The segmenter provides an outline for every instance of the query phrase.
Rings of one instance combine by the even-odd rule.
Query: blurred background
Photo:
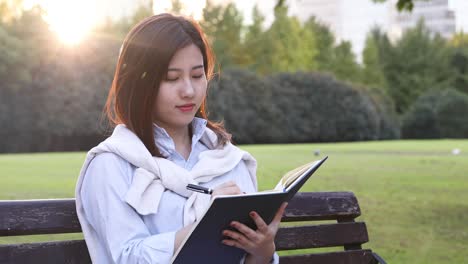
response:
[[[0,35],[0,121],[4,125],[0,132],[0,152],[21,152],[87,150],[104,137],[107,127],[101,118],[103,105],[112,80],[119,49],[125,35],[133,25],[146,16],[165,11],[192,16],[199,21],[211,41],[218,60],[218,75],[211,83],[209,111],[213,119],[224,120],[238,144],[257,143],[325,142],[411,138],[468,138],[468,35],[463,32],[468,25],[466,1],[430,1],[416,2],[411,10],[412,1],[321,1],[317,0],[275,1],[92,1],[41,1],[1,0],[1,14]]]
[[[237,143],[258,158],[260,189],[271,189],[283,173],[318,156],[327,155],[331,158],[316,177],[302,191],[353,191],[358,198],[370,233],[370,246],[391,263],[468,263],[468,227],[468,180],[468,32],[468,1],[462,0],[291,0],[211,1],[167,0],[163,1],[101,0],[62,1],[58,0],[0,0],[0,154],[0,199],[17,199],[73,197],[74,185],[87,150],[109,135],[111,130],[101,112],[112,81],[120,46],[129,29],[143,18],[161,12],[169,12],[190,16],[199,21],[214,49],[217,59],[217,74],[209,85],[208,111],[211,119],[223,121]],[[30,238],[14,238],[0,243],[30,241]]]

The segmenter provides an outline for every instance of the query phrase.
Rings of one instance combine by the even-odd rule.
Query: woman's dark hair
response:
[[[203,56],[204,70],[209,81],[214,75],[214,55],[208,42],[200,26],[193,20],[180,16],[175,16],[167,13],[148,17],[132,28],[126,37],[122,45],[114,77],[104,110],[112,125],[123,124],[139,137],[153,156],[163,157],[155,143],[153,131],[153,110],[161,81],[166,77],[170,61],[178,50],[193,44],[199,48]],[[222,124],[208,120],[206,110],[206,98],[195,116],[207,119],[207,126],[217,134],[219,144],[223,145],[231,140],[231,135],[227,133]]]

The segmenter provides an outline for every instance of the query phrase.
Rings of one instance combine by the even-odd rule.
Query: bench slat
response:
[[[75,210],[75,199],[54,199],[50,200],[5,201],[0,201],[0,236],[30,235],[37,234],[75,233],[82,231]],[[316,192],[312,193],[297,193],[295,197],[290,201],[282,220],[283,222],[296,221],[329,220],[334,220],[353,219],[361,214],[357,200],[353,193],[347,192]]]
[[[280,228],[275,239],[275,242],[277,250],[283,250],[298,249],[311,248],[328,247],[350,245],[359,245],[368,242],[368,235],[365,223],[361,222],[355,223],[344,223],[320,225],[309,226],[287,227]]]
[[[361,215],[360,207],[356,198],[352,192],[304,192],[302,193],[297,193],[289,203],[282,220],[283,222],[296,221],[330,220],[338,220],[353,219]]]
[[[87,248],[84,240],[72,240],[68,241],[63,241],[40,243],[34,243],[11,245],[0,245],[0,263],[11,264],[43,263],[54,264],[90,264],[91,262]]]
[[[0,201],[0,236],[28,235],[39,234],[47,234],[72,233],[81,232],[81,227],[78,220],[75,207],[75,199],[50,199],[52,200]]]
[[[280,256],[280,264],[305,264],[303,263],[312,264],[324,264],[322,263],[331,264],[372,264],[376,263],[372,255],[372,250],[354,250],[350,251],[336,252],[327,253],[309,254],[305,255],[287,256]]]
[[[44,263],[55,264],[53,263],[61,264],[65,263],[72,264],[87,264],[91,263],[84,240],[73,240],[71,241],[50,242],[44,243],[37,243],[13,245],[0,246],[0,263],[10,264]],[[305,263],[312,264],[316,263],[339,264],[368,264],[375,263],[371,250],[353,250],[349,251],[324,253],[307,254],[303,255],[283,256],[280,257],[280,263],[285,264],[301,264]]]

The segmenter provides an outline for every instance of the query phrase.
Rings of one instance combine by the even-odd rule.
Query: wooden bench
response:
[[[290,227],[282,227],[279,231],[276,238],[277,251],[286,250],[331,247],[343,247],[332,252],[315,253],[311,254],[307,253],[281,257],[280,263],[288,264],[311,263],[331,264],[335,263],[344,264],[364,263],[368,264],[385,263],[380,257],[369,249],[362,249],[362,244],[368,242],[368,235],[366,226],[364,222],[357,222],[353,220],[361,214],[357,200],[353,193],[347,192],[322,192],[318,193],[298,193],[289,204],[282,221],[287,222],[302,222]],[[0,201],[0,237],[10,236],[44,234],[75,233],[82,232],[76,215],[74,199],[59,199],[55,200],[48,200]],[[84,240],[73,240],[71,241],[54,241],[48,242],[0,245],[0,263],[43,263],[78,264],[91,262]],[[322,222],[314,225],[313,221],[321,220],[334,220],[326,223]]]

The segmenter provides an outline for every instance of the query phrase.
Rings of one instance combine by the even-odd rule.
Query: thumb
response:
[[[276,213],[276,214],[273,220],[270,225],[276,229],[276,230],[278,229],[283,215],[288,204],[287,202],[283,202],[282,204]]]

